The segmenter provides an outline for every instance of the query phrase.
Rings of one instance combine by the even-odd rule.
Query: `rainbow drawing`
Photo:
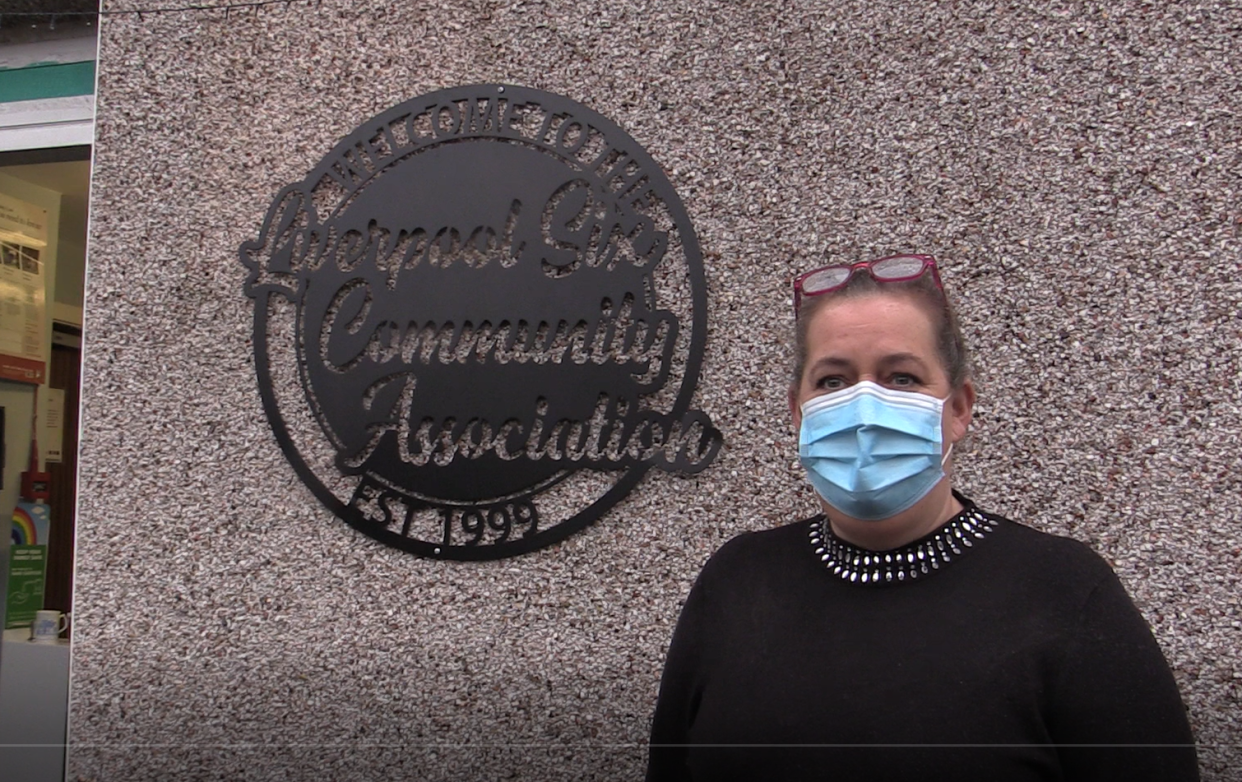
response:
[[[13,545],[33,545],[46,544],[49,530],[49,510],[47,505],[40,503],[30,503],[22,501],[18,503],[13,512],[11,539]]]
[[[15,508],[12,521],[12,545],[34,545],[38,543],[36,527],[30,517],[22,508]]]

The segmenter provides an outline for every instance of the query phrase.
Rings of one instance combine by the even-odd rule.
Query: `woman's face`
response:
[[[909,295],[877,292],[828,303],[813,315],[807,332],[805,369],[798,385],[790,391],[790,404],[796,430],[801,424],[801,405],[814,397],[840,390],[865,380],[896,390],[916,392],[946,400],[942,422],[945,447],[962,439],[970,422],[975,393],[969,379],[956,392],[952,387],[936,347],[936,336],[932,319],[923,307]]]

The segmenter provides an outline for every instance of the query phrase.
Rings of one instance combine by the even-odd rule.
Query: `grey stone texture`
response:
[[[914,250],[939,256],[973,348],[980,394],[971,439],[957,451],[957,485],[990,511],[1088,542],[1113,563],[1169,658],[1189,709],[1206,780],[1233,780],[1242,761],[1242,473],[1242,317],[1242,9],[1226,2],[897,2],[869,0],[357,3],[329,0],[233,10],[103,15],[90,241],[69,766],[70,780],[259,779],[639,779],[662,662],[680,605],[704,560],[730,536],[806,517],[816,506],[798,465],[786,394],[790,357],[790,277],[819,263]],[[335,520],[300,483],[278,447],[259,404],[250,343],[253,314],[236,248],[254,235],[276,190],[304,176],[335,143],[366,119],[411,97],[443,87],[478,82],[516,83],[567,95],[616,121],[659,161],[689,209],[705,254],[710,338],[695,406],[709,413],[726,438],[717,463],[695,478],[653,472],[603,520],[559,545],[517,559],[468,564],[427,561],[380,545]],[[105,2],[104,12],[135,10],[139,3]]]

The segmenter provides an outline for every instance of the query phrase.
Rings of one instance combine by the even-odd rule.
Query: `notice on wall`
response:
[[[41,430],[38,434],[38,441],[43,451],[43,462],[63,462],[65,390],[50,388],[43,388],[41,397],[45,400],[44,409],[40,419],[42,423]]]
[[[46,366],[43,346],[46,308],[44,264],[49,260],[44,255],[47,248],[47,210],[0,193],[0,379],[35,384],[43,382]]]

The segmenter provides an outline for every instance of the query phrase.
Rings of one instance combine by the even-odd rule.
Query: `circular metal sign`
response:
[[[339,518],[380,541],[425,556],[449,559],[496,559],[545,547],[592,523],[632,490],[650,466],[691,474],[709,465],[722,441],[706,414],[691,409],[706,337],[704,276],[700,248],[683,205],[659,166],[619,126],[562,95],[504,85],[472,85],[420,96],[378,115],[347,136],[304,178],[276,194],[257,238],[240,246],[240,259],[250,272],[244,290],[255,302],[254,350],[262,402],[279,443],[302,480]]]

